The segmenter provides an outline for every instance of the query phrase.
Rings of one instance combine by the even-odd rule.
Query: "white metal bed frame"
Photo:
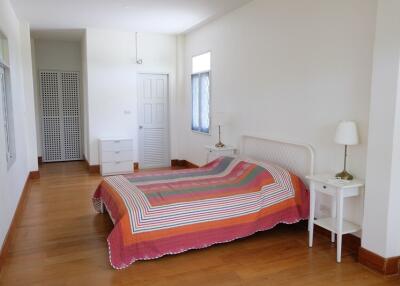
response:
[[[306,176],[314,174],[314,152],[312,146],[308,144],[293,142],[278,139],[264,138],[245,135],[241,137],[240,150],[240,154],[260,161],[268,161],[276,164],[288,170],[294,174],[300,177],[305,184],[309,185]]]

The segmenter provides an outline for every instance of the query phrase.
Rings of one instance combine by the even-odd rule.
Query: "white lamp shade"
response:
[[[356,123],[353,121],[341,121],[337,127],[336,131],[335,140],[336,143],[344,145],[357,145],[359,142],[358,132]]]
[[[215,125],[220,126],[228,125],[230,122],[230,115],[226,112],[216,112],[214,116],[214,117],[213,121]]]

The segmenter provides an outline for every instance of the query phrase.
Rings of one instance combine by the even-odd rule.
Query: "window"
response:
[[[194,131],[208,134],[210,129],[210,65],[211,53],[209,52],[192,58],[192,74],[191,78],[192,92],[192,130]]]
[[[13,119],[12,104],[11,92],[10,77],[10,72],[8,54],[8,43],[6,38],[0,33],[0,90],[3,121],[5,139],[7,168],[10,168],[15,161],[16,157],[15,144],[15,140]]]

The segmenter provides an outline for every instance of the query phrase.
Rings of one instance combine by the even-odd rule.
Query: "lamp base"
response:
[[[221,148],[225,147],[225,144],[224,144],[220,141],[214,145],[216,146],[214,147]]]
[[[343,170],[343,171],[335,175],[335,177],[343,180],[353,180],[353,175],[349,174],[346,170]]]

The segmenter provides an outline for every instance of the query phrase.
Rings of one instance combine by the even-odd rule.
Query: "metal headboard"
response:
[[[240,154],[259,161],[268,161],[276,164],[288,170],[302,179],[304,183],[307,183],[306,176],[309,175],[313,175],[314,171],[314,152],[312,146],[308,144],[299,143],[276,139],[266,138],[260,138],[258,137],[245,135],[241,137]]]

